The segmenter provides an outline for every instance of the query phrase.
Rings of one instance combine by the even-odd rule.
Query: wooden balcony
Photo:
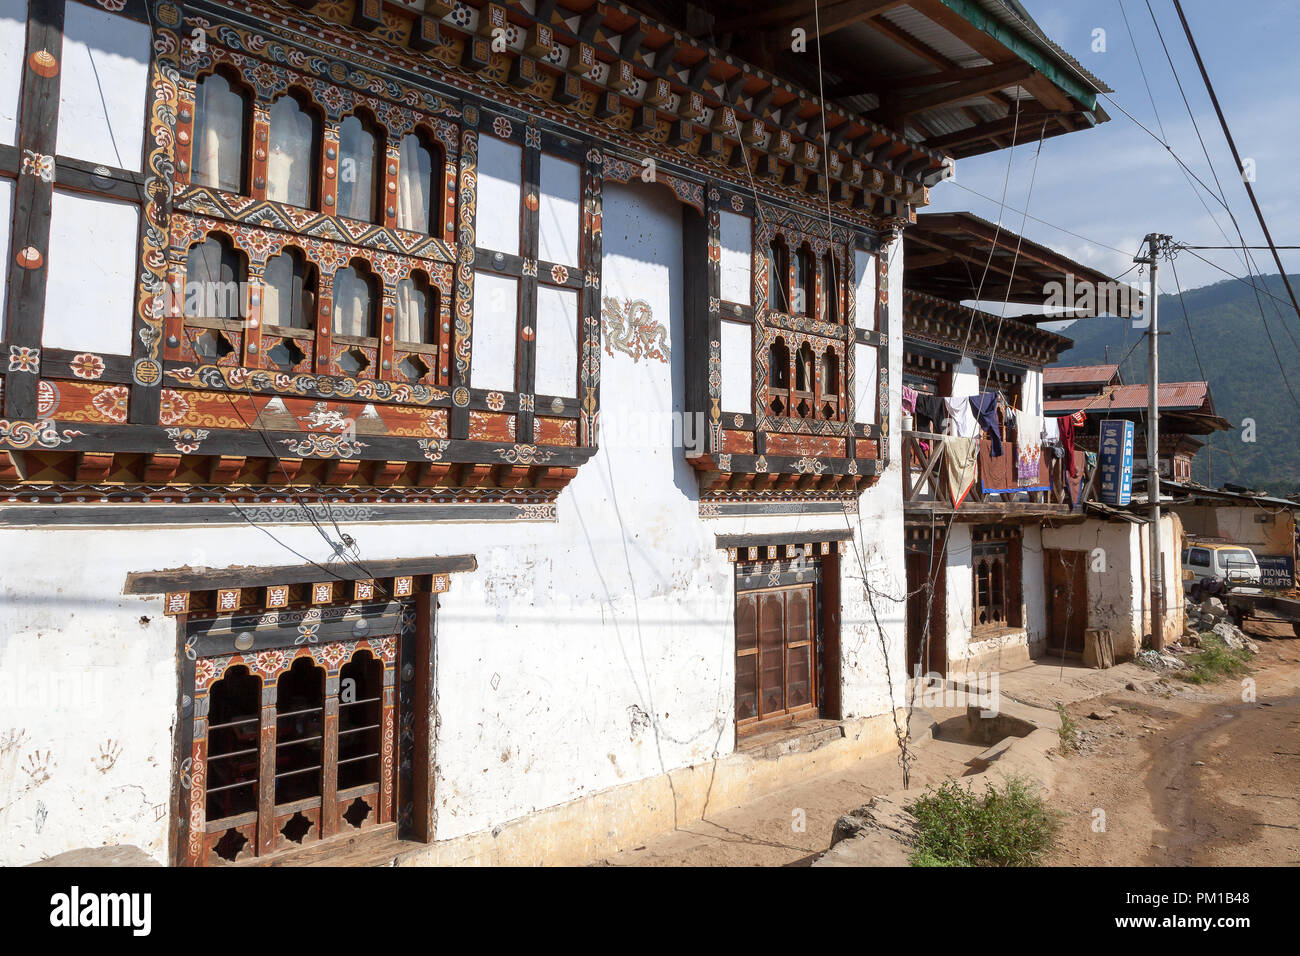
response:
[[[1075,452],[1077,479],[1067,479],[1064,459],[1056,459],[1045,453],[1038,480],[1020,490],[1006,481],[984,481],[989,475],[980,472],[991,459],[991,439],[983,435],[980,440],[981,450],[974,483],[959,507],[954,510],[951,490],[943,467],[944,449],[948,436],[928,432],[904,431],[902,444],[903,466],[902,471],[904,510],[909,517],[950,516],[959,521],[986,521],[999,517],[1015,520],[1030,520],[1044,516],[1084,516],[1084,503],[1096,499],[1096,469],[1088,469],[1085,453],[1077,448]],[[1005,458],[1008,475],[1016,452],[1015,442],[1004,440],[1002,462]],[[1013,490],[983,490],[992,488],[1008,488]]]

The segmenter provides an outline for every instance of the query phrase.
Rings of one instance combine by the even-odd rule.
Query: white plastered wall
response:
[[[438,613],[436,647],[435,822],[438,841],[497,828],[539,810],[730,753],[734,749],[733,572],[714,535],[846,529],[844,515],[700,519],[696,475],[671,441],[671,412],[680,408],[684,382],[679,208],[667,189],[637,184],[604,192],[605,296],[643,298],[668,331],[671,363],[607,354],[602,367],[602,447],[560,496],[556,522],[397,524],[342,522],[367,560],[474,553],[479,570],[455,575]],[[80,847],[132,843],[162,862],[166,857],[178,675],[175,622],[162,615],[162,596],[123,596],[128,573],[169,568],[297,564],[289,547],[316,562],[330,561],[331,549],[314,528],[293,523],[261,528],[232,524],[184,528],[0,530],[0,742],[0,864],[24,863]],[[894,707],[903,704],[904,628],[901,485],[896,444],[891,441],[889,468],[848,519],[858,551],[841,557],[842,717],[887,714],[892,707],[884,660],[889,657]],[[901,350],[901,242],[890,247],[890,430],[897,435]]]

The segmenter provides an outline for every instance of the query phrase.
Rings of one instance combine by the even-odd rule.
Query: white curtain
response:
[[[373,305],[370,286],[352,267],[346,267],[336,272],[334,282],[333,330],[336,335],[363,337],[372,335],[370,318]]]
[[[316,120],[312,114],[303,109],[293,97],[285,95],[275,102],[269,111],[270,129],[270,148],[267,163],[267,199],[303,207],[310,206],[315,166]]]
[[[340,126],[338,212],[342,216],[369,221],[374,221],[374,203],[376,191],[376,140],[356,116],[348,116]]]
[[[246,101],[221,75],[213,74],[202,78],[196,92],[195,130],[192,181],[197,184],[234,192],[241,192],[246,114]]]
[[[405,279],[398,283],[396,294],[396,341],[415,344],[427,344],[425,330],[428,305],[428,296],[412,279]]]
[[[424,148],[417,136],[410,134],[402,139],[399,149],[399,178],[397,224],[400,228],[422,233],[430,232],[430,202],[432,187],[432,157],[430,151]]]

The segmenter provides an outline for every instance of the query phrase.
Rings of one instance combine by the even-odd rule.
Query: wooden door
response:
[[[1087,552],[1044,548],[1048,620],[1048,648],[1071,654],[1082,654],[1084,643],[1084,632],[1087,626]]]
[[[912,677],[919,666],[923,673],[933,672],[946,676],[946,603],[945,599],[946,577],[943,551],[938,553],[908,550],[905,555],[907,602],[908,678]],[[932,578],[933,590],[928,585]],[[928,623],[928,649],[926,629]]]

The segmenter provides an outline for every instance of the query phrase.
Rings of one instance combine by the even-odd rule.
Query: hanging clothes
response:
[[[978,438],[980,431],[979,422],[971,406],[971,400],[965,397],[960,398],[944,398],[944,402],[949,420],[949,433],[964,438]]]
[[[991,456],[995,458],[1002,456],[1002,443],[998,413],[999,394],[995,392],[986,392],[976,396],[971,396],[968,400],[971,411],[980,425],[989,433],[991,441]]]
[[[944,443],[944,456],[943,467],[954,509],[959,507],[973,485],[976,475],[976,466],[979,448],[979,438],[961,437],[948,437]]]
[[[901,406],[904,414],[912,415],[915,413],[918,395],[917,391],[906,385],[902,385],[902,395]]]
[[[1038,416],[1017,409],[1014,413],[1017,437],[1017,485],[1021,487],[1037,486],[1041,484],[1040,478],[1043,420]]]
[[[1074,454],[1075,424],[1072,416],[1063,416],[1057,419],[1057,423],[1060,435],[1060,442],[1063,448],[1069,477],[1077,477],[1078,471]]]
[[[948,417],[946,404],[943,399],[937,396],[923,393],[918,393],[916,401],[916,417],[919,423],[925,423],[927,428],[919,430],[927,430],[932,433],[942,434],[944,429],[944,422]]]

